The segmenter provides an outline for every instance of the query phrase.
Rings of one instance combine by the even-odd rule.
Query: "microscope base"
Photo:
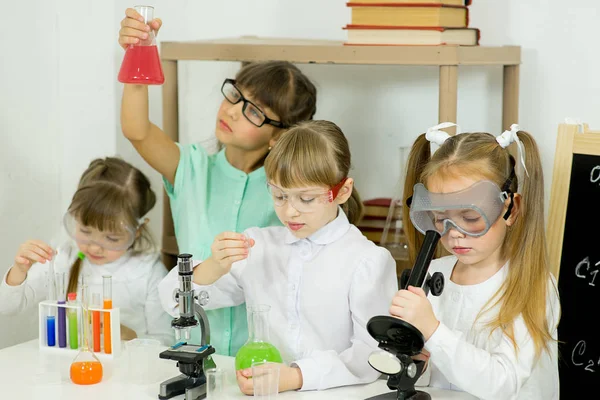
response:
[[[165,400],[185,393],[185,400],[200,400],[206,398],[206,380],[204,376],[198,377],[190,377],[184,374],[178,376],[165,381],[160,384],[160,392],[158,396],[159,400]]]
[[[366,400],[431,400],[431,396],[427,393],[422,391],[418,391],[402,392],[390,392],[375,396],[365,399]]]

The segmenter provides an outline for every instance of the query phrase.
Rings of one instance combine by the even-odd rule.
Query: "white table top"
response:
[[[72,354],[61,354],[56,351],[39,351],[37,339],[0,350],[0,398],[5,399],[86,400],[131,400],[158,399],[158,389],[161,382],[180,374],[175,361],[156,358],[156,364],[152,366],[158,378],[155,384],[137,385],[127,382],[129,363],[126,350],[116,359],[103,362],[104,375],[101,383],[95,385],[83,386],[73,384],[69,377],[69,368],[73,358]],[[390,392],[383,378],[371,384],[331,389],[323,391],[297,392],[282,392],[278,397],[286,399],[320,400],[353,399],[360,400],[380,394]],[[249,398],[239,391],[235,379],[233,358],[215,355],[214,359],[218,366],[228,371],[228,393],[231,399]],[[476,398],[464,393],[433,388],[418,388],[431,394],[433,400],[447,400],[474,399]],[[181,400],[185,397],[181,395],[172,399]]]

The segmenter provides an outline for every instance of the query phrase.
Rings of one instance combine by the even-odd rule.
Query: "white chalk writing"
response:
[[[595,372],[595,367],[600,366],[600,359],[596,360],[586,357],[586,343],[584,340],[580,340],[574,347],[572,352],[571,359],[573,365],[584,368],[585,371],[591,372]]]
[[[596,263],[592,266],[588,256],[583,259],[583,260],[578,263],[575,269],[575,276],[581,279],[589,280],[588,284],[591,286],[595,286],[595,279],[600,269],[600,261]]]

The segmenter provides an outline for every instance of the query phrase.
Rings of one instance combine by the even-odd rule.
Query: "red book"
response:
[[[364,215],[363,219],[383,219],[387,218],[389,211],[392,199],[390,198],[374,198],[363,201],[364,209]],[[402,207],[394,207],[394,219],[400,219],[402,214]]]
[[[432,4],[454,5],[457,6],[467,6],[471,5],[471,0],[359,0],[355,3],[368,4],[398,4],[403,5],[407,4],[411,5]]]

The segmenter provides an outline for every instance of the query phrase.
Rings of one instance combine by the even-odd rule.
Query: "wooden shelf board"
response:
[[[343,64],[408,65],[516,65],[521,63],[521,48],[517,46],[484,47],[480,46],[346,46],[340,41],[274,38],[240,37],[198,41],[161,42],[161,56],[163,60],[246,61],[285,60],[296,63]]]

